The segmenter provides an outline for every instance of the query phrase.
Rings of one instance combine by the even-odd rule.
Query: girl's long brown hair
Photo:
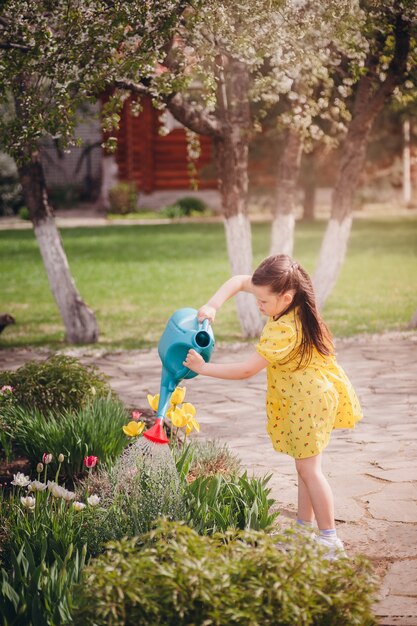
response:
[[[290,355],[287,361],[298,359],[297,369],[306,367],[310,363],[313,353],[313,346],[323,355],[329,355],[333,353],[334,348],[331,334],[327,326],[321,318],[317,308],[313,286],[310,277],[304,269],[288,255],[281,254],[267,257],[255,271],[252,277],[252,284],[259,286],[268,286],[272,292],[278,295],[290,291],[294,291],[294,296],[292,302],[282,315],[289,312],[298,306],[302,330],[302,339],[299,346]]]

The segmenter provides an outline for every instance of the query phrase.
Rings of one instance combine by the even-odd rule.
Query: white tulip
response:
[[[26,496],[28,497],[22,497],[20,498],[22,505],[26,508],[30,510],[34,510],[36,503],[36,499],[30,496]]]
[[[75,493],[65,489],[63,489],[62,498],[67,501],[70,501],[75,500],[76,495]]]
[[[43,491],[47,489],[47,485],[41,481],[35,480],[28,485],[28,491],[31,492]]]
[[[73,507],[76,511],[80,511],[84,509],[86,506],[85,504],[78,501],[74,501],[73,503]]]
[[[100,501],[100,497],[96,495],[92,495],[87,498],[87,500],[89,505],[92,506],[96,506],[98,505]]]
[[[14,474],[14,479],[15,480],[11,481],[11,484],[21,487],[26,487],[30,482],[30,478],[19,471],[17,474]]]

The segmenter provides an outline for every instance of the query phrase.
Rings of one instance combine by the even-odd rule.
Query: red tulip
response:
[[[84,458],[84,464],[87,468],[91,468],[95,467],[98,461],[98,457],[94,456],[88,456]]]

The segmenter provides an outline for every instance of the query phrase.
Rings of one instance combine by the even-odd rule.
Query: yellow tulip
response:
[[[194,417],[196,413],[196,410],[193,404],[187,402],[182,405],[182,408],[186,414],[188,414]]]
[[[179,428],[180,428],[184,427],[187,423],[188,419],[188,417],[181,408],[177,407],[175,410],[171,410],[170,414],[170,418],[173,425]]]
[[[149,394],[148,393],[147,398],[148,402],[152,410],[156,412],[158,410],[159,398],[159,394],[157,394],[153,396]]]
[[[194,428],[198,433],[200,430],[200,426],[196,419],[192,416],[189,416],[189,418],[186,424],[186,435],[190,434]]]
[[[171,399],[170,401],[172,405],[177,405],[181,404],[184,400],[186,392],[186,387],[176,387],[176,388],[172,394]]]
[[[126,435],[132,437],[133,437],[137,436],[141,434],[145,427],[145,423],[143,422],[131,421],[125,426],[123,426],[123,430]]]

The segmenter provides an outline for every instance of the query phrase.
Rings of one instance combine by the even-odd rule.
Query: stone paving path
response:
[[[334,491],[338,532],[350,553],[363,553],[373,561],[384,575],[376,612],[383,626],[417,626],[417,335],[412,333],[392,333],[337,341],[338,358],[350,377],[359,395],[366,417],[355,430],[334,431],[331,442],[324,455],[324,466]],[[262,372],[252,379],[244,381],[220,381],[200,376],[187,382],[187,399],[196,405],[201,426],[200,437],[222,439],[240,457],[243,466],[260,476],[271,473],[272,495],[277,499],[284,524],[294,518],[296,510],[296,478],[292,458],[274,452],[265,430],[264,396],[266,375]],[[68,351],[87,363],[95,364],[110,377],[111,384],[128,406],[139,408],[147,407],[146,394],[157,393],[159,388],[160,364],[156,349],[148,351],[98,352]],[[20,350],[0,350],[0,369],[14,368],[31,359],[47,357],[46,351]],[[217,346],[212,360],[222,362],[239,360],[253,349],[249,345]]]

